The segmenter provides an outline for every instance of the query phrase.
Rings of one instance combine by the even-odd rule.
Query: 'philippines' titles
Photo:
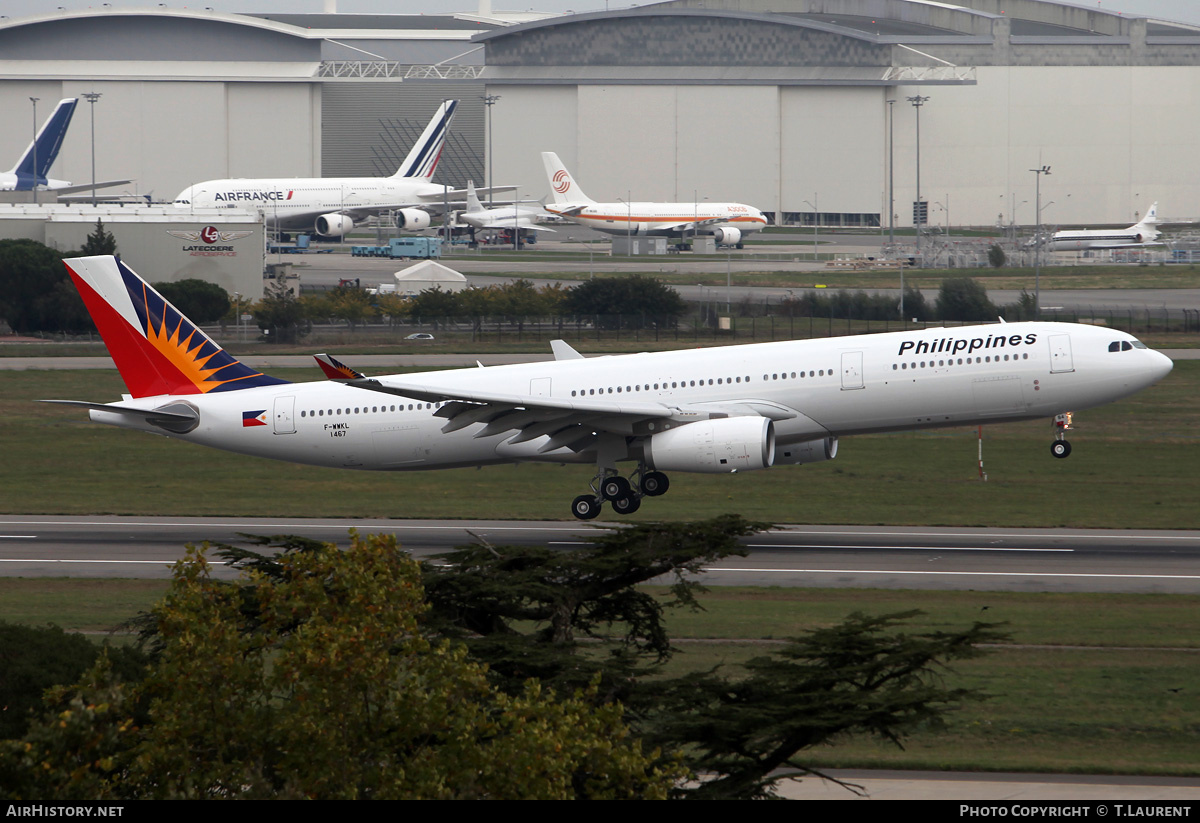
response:
[[[991,349],[1035,344],[1037,340],[1037,333],[1029,333],[1024,335],[1019,334],[1007,335],[991,335],[967,339],[949,337],[917,341],[903,341],[899,348],[898,355],[913,354],[934,354],[943,353],[952,355],[962,352],[971,353],[981,349]]]

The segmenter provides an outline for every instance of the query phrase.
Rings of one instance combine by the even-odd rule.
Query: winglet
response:
[[[313,356],[324,373],[327,379],[338,381],[342,380],[363,379],[365,375],[348,367],[329,354],[321,353]]]
[[[551,340],[551,347],[556,361],[579,359],[584,359],[582,355],[565,341],[560,339]]]

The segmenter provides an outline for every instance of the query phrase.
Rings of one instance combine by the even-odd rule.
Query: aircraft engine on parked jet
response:
[[[838,446],[838,437],[831,436],[823,438],[786,445],[777,445],[775,454],[774,465],[798,465],[829,460],[836,458]]]
[[[329,213],[318,217],[315,222],[315,230],[317,234],[327,237],[343,237],[353,229],[355,225],[354,221],[347,216],[335,213]]]
[[[419,209],[400,209],[396,214],[396,224],[398,228],[413,231],[424,229],[429,227],[431,223],[431,219],[429,213]]]
[[[713,235],[718,245],[736,245],[741,242],[742,233],[738,228],[726,227],[724,228],[718,228],[713,231]]]
[[[765,417],[740,416],[729,418],[719,418],[691,423],[653,435],[645,443],[645,456],[647,464],[659,471],[671,470],[710,473],[720,473],[768,468],[774,463],[775,437],[773,423]]]

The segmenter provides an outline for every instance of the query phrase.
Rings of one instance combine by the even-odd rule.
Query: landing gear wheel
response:
[[[1052,443],[1051,450],[1052,455],[1056,458],[1066,458],[1071,454],[1072,448],[1069,442],[1065,440],[1057,440]]]
[[[600,489],[600,494],[603,499],[611,501],[630,496],[632,490],[628,480],[618,475],[614,475],[606,478],[601,482]]]
[[[666,493],[669,487],[669,479],[663,472],[654,471],[646,474],[641,478],[640,489],[643,494],[654,497],[662,495]]]
[[[623,515],[627,515],[632,514],[640,508],[640,498],[630,495],[631,496],[622,497],[612,500],[611,504],[615,513]]]
[[[584,520],[588,520],[593,519],[598,516],[601,510],[601,503],[592,495],[580,495],[572,502],[572,513],[577,519]]]

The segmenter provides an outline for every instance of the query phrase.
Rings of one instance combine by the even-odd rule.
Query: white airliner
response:
[[[1064,251],[1114,249],[1155,245],[1160,232],[1156,228],[1159,223],[1157,216],[1157,203],[1154,203],[1141,221],[1123,230],[1066,230],[1057,232],[1047,241],[1051,251]]]
[[[174,205],[181,209],[224,207],[261,211],[267,225],[289,231],[312,231],[326,237],[342,237],[370,216],[394,211],[397,227],[412,230],[424,229],[430,225],[430,210],[440,210],[445,202],[461,201],[463,192],[432,183],[431,179],[437,167],[458,100],[446,100],[439,108],[395,174],[390,177],[241,179],[212,180],[189,186],[175,198]]]
[[[515,229],[554,232],[554,229],[538,224],[537,219],[542,216],[550,216],[539,206],[516,204],[490,208],[483,207],[472,181],[468,181],[466,189],[466,199],[467,209],[457,216],[458,221],[471,227],[475,230],[510,230]]]
[[[0,174],[0,191],[31,191],[35,188],[43,190],[48,189],[60,194],[86,191],[132,182],[128,180],[117,180],[75,185],[68,181],[49,178],[47,174],[57,157],[78,102],[78,98],[66,98],[59,102],[15,165],[9,170]]]
[[[1151,386],[1170,372],[1173,362],[1126,333],[1094,326],[1041,322],[1024,322],[601,357],[585,359],[563,341],[552,342],[555,361],[366,378],[326,355],[317,356],[330,381],[292,383],[262,374],[230,356],[118,259],[108,256],[69,259],[65,263],[129,390],[121,402],[50,401],[87,407],[92,421],[169,436],[229,451],[312,465],[369,470],[404,471],[535,461],[595,464],[591,489],[575,498],[570,509],[580,519],[597,517],[605,500],[620,514],[636,511],[644,498],[667,491],[667,472],[729,473],[834,459],[840,436],[1045,418],[1110,402]],[[1071,450],[1059,429],[1051,453],[1064,458]],[[636,467],[624,476],[617,468],[622,462]]]
[[[542,156],[555,203],[546,207],[546,211],[599,231],[611,234],[666,236],[678,238],[700,234],[712,235],[719,245],[734,245],[741,249],[743,235],[760,230],[767,225],[767,218],[758,208],[738,203],[713,203],[702,201],[683,203],[653,202],[620,202],[598,203],[585,194],[554,152],[543,152]]]

